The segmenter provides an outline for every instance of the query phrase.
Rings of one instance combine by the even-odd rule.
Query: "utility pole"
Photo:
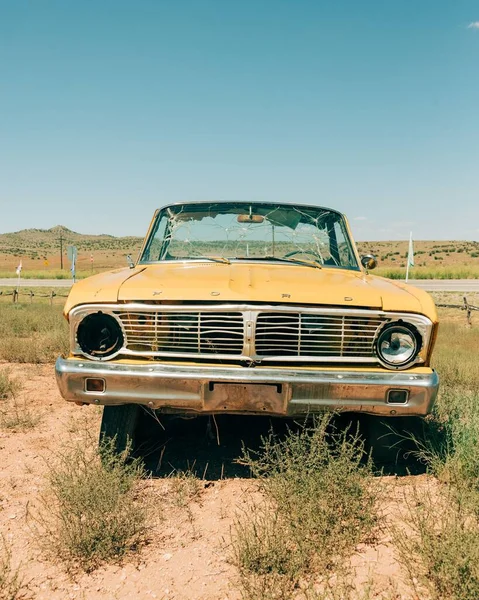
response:
[[[63,270],[63,239],[62,232],[60,232],[60,258],[61,270]]]

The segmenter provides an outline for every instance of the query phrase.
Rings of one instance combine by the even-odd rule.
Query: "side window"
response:
[[[331,244],[336,244],[336,252],[339,258],[339,264],[344,267],[355,266],[355,262],[352,255],[350,245],[349,239],[346,234],[344,223],[341,221],[335,221],[333,231],[334,229],[334,234],[331,239]]]
[[[166,216],[162,216],[160,220],[156,222],[155,227],[150,238],[149,242],[141,259],[143,261],[155,261],[159,260],[160,253],[162,245],[165,235],[168,219]]]

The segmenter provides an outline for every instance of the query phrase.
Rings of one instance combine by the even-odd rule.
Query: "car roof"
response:
[[[198,205],[221,204],[227,205],[230,204],[240,204],[263,205],[275,207],[294,207],[314,209],[320,209],[332,212],[344,217],[344,214],[337,210],[327,207],[314,204],[310,204],[287,202],[278,203],[278,202],[242,200],[229,200],[225,201],[221,200],[195,200],[191,201],[184,201],[167,204],[162,207],[157,209],[156,213],[164,209],[188,205]]]

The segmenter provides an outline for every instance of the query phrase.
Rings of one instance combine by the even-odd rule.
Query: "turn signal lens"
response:
[[[90,392],[103,393],[106,387],[104,379],[100,378],[87,378],[85,381],[85,391]]]

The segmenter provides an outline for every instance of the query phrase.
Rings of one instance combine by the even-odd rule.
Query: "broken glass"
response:
[[[279,261],[316,267],[333,267],[359,270],[343,216],[335,211],[318,207],[256,203],[210,203],[206,202],[169,206],[159,212],[139,263],[154,263],[163,261],[208,260],[225,263],[233,261]]]

